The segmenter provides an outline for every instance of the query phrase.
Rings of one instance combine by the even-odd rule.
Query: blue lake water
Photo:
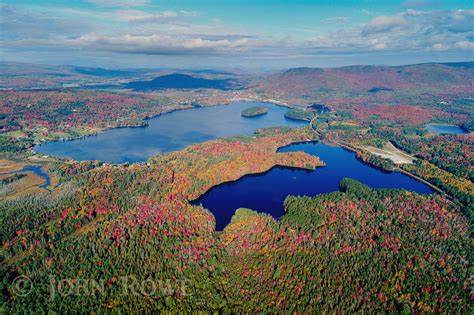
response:
[[[276,167],[265,173],[245,176],[234,182],[224,183],[213,188],[192,203],[201,204],[212,212],[216,219],[217,230],[222,230],[229,222],[236,209],[244,207],[258,211],[268,213],[277,218],[284,214],[283,201],[289,195],[303,195],[312,196],[339,190],[339,183],[342,178],[349,177],[357,180],[374,188],[401,188],[419,193],[433,193],[430,188],[408,176],[397,172],[387,173],[362,162],[356,158],[354,153],[339,147],[335,147],[319,143],[303,143],[281,148],[279,152],[287,152],[302,151],[320,157],[327,165],[312,171],[290,168]]]
[[[109,130],[98,134],[98,135],[70,141],[53,141],[35,147],[36,151],[43,154],[72,158],[78,160],[97,160],[117,163],[145,161],[152,156],[162,153],[179,150],[194,143],[203,142],[221,137],[241,135],[251,135],[256,130],[260,128],[283,126],[297,127],[304,126],[307,122],[288,119],[283,116],[290,109],[269,103],[253,102],[234,102],[225,106],[203,107],[177,111],[156,117],[148,120],[149,126],[138,128],[121,128]],[[242,117],[240,112],[244,109],[253,106],[264,106],[269,109],[268,114],[250,118]]]
[[[156,154],[179,150],[194,143],[202,142],[222,137],[238,135],[249,135],[259,128],[282,126],[298,127],[306,125],[307,122],[284,118],[288,108],[267,103],[249,102],[234,102],[229,105],[197,108],[172,112],[149,120],[149,126],[141,128],[122,128],[109,130],[94,136],[72,141],[50,142],[34,148],[40,153],[83,160],[98,160],[117,163],[145,161]],[[401,173],[385,173],[356,159],[355,154],[339,147],[334,147],[318,143],[304,143],[281,148],[280,152],[303,151],[320,157],[327,165],[314,171],[277,167],[263,174],[245,176],[236,182],[226,183],[215,187],[193,203],[207,207],[215,216],[218,230],[223,230],[238,207],[245,207],[270,214],[277,218],[284,214],[283,202],[287,195],[314,195],[338,190],[340,180],[345,177],[353,178],[375,188],[402,188],[420,193],[432,193],[431,188]],[[268,114],[249,118],[241,117],[241,110],[254,106],[264,106],[269,109]],[[41,176],[41,169],[32,170]],[[49,185],[48,177],[45,185]]]
[[[427,130],[429,133],[440,134],[465,134],[469,133],[469,132],[457,126],[451,125],[440,125],[430,124],[426,126]]]

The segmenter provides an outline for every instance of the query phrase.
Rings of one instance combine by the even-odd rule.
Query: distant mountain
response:
[[[197,73],[197,74],[204,73],[220,75],[233,75],[235,74],[227,71],[218,70],[208,69],[203,69],[201,70],[190,70],[190,72]]]
[[[41,75],[66,76],[75,76],[79,75],[109,77],[124,77],[139,73],[144,71],[138,70],[117,70],[93,67],[84,67],[68,65],[48,65],[34,64],[10,62],[0,62],[0,72],[4,75]]]
[[[0,89],[34,90],[41,89],[55,89],[67,87],[80,88],[89,88],[93,87],[103,89],[107,87],[120,87],[119,81],[144,78],[147,73],[143,70],[137,69],[109,69],[93,67],[86,67],[67,65],[43,65],[22,63],[6,62],[0,62]]]
[[[137,91],[141,91],[165,89],[188,89],[209,88],[214,89],[225,90],[232,89],[233,85],[230,79],[209,79],[194,77],[189,75],[176,73],[168,75],[160,76],[150,81],[141,81],[131,82],[126,85],[129,88],[131,88]]]
[[[319,93],[345,92],[350,93],[396,93],[400,91],[441,92],[454,89],[459,92],[472,90],[474,78],[474,62],[464,62],[460,63],[431,63],[402,66],[351,66],[325,69],[321,68],[294,68],[262,78],[257,83],[255,89],[276,93],[280,95],[292,96],[301,95],[313,96]]]
[[[129,75],[137,73],[135,72],[137,71],[114,70],[107,69],[101,68],[79,67],[72,67],[73,71],[74,71],[80,74],[92,76],[107,77],[125,76]]]
[[[88,67],[69,65],[48,65],[7,62],[0,61],[0,89],[47,89],[62,88],[68,85],[74,85],[86,88],[124,87],[122,81],[132,81],[124,86],[139,91],[166,89],[189,89],[210,88],[224,90],[242,88],[249,76],[242,75],[237,78],[233,73],[210,69],[198,70],[174,70],[182,73],[170,74],[171,69],[160,69],[156,68],[144,69],[109,69],[97,67]]]
[[[445,65],[453,67],[471,68],[474,68],[474,61],[470,62],[466,62],[448,63],[442,63]]]

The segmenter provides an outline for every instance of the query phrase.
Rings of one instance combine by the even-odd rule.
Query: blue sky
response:
[[[222,68],[243,68],[268,69],[301,66],[329,67],[353,64],[404,64],[437,61],[453,61],[474,60],[474,9],[472,0],[407,0],[403,1],[383,0],[312,1],[308,0],[237,1],[221,0],[92,0],[42,1],[2,0],[0,4],[0,59],[6,61],[126,68],[131,67]]]

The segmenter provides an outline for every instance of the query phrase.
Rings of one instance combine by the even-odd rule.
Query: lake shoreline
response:
[[[376,165],[363,160],[357,155],[357,150],[350,147],[349,146],[332,141],[330,142],[326,142],[322,140],[308,140],[306,141],[298,141],[279,147],[276,152],[280,154],[280,150],[289,147],[300,144],[314,144],[321,143],[330,146],[335,147],[339,147],[347,151],[355,154],[355,158],[361,163],[386,174],[395,173],[401,173],[411,177],[419,182],[424,184],[428,186],[437,192],[445,194],[441,189],[417,176],[411,173],[400,168],[396,168],[391,171],[384,169]],[[312,172],[316,170],[321,167],[325,167],[327,165],[323,165],[314,169],[311,169],[303,167],[288,166],[277,164],[272,166],[268,169],[260,172],[252,173],[247,173],[238,178],[233,180],[227,181],[214,185],[197,197],[193,199],[187,200],[191,204],[204,195],[216,187],[225,184],[236,182],[247,176],[259,176],[269,172],[276,168],[290,169],[307,171]],[[323,160],[320,160],[325,164],[327,163]]]
[[[85,139],[96,136],[104,132],[112,130],[132,128],[145,128],[149,127],[149,121],[166,115],[181,111],[188,110],[211,107],[228,106],[235,102],[255,103],[255,102],[271,104],[271,105],[289,108],[293,108],[290,105],[282,103],[274,103],[270,101],[266,100],[238,99],[230,99],[229,101],[221,104],[208,105],[204,105],[196,106],[190,105],[186,107],[167,110],[158,114],[148,115],[142,119],[143,124],[134,124],[115,126],[100,128],[93,132],[92,133],[76,137],[69,137],[58,139],[46,139],[34,144],[35,145],[27,150],[31,153],[38,155],[47,155],[42,153],[35,150],[36,147],[44,145],[50,143],[62,142],[66,142]],[[59,160],[72,160],[76,161],[76,159],[69,157],[62,157],[54,155],[50,155]],[[120,165],[127,162],[122,163],[110,163]],[[109,163],[111,162],[103,162],[105,163]],[[253,118],[251,117],[245,117],[248,118]],[[262,115],[258,115],[257,117]]]
[[[430,123],[425,125],[425,128],[428,133],[439,135],[442,134],[450,134],[463,135],[470,134],[471,132],[460,125],[451,124],[445,123]],[[451,128],[451,130],[441,130],[444,128]],[[436,130],[437,128],[441,129],[437,131]]]
[[[341,147],[348,151],[352,152],[356,154],[356,158],[362,162],[363,163],[387,173],[397,172],[400,173],[404,174],[428,186],[435,191],[441,194],[448,195],[443,190],[429,182],[420,177],[416,176],[416,175],[404,170],[399,167],[397,167],[392,171],[388,171],[374,164],[372,164],[363,160],[357,156],[357,152],[358,152],[356,148],[352,148],[351,146],[336,142],[333,141],[331,142],[337,146]]]
[[[100,128],[96,131],[92,133],[77,137],[70,137],[59,139],[46,139],[46,141],[42,141],[34,145],[29,151],[35,154],[42,154],[39,152],[35,151],[34,147],[43,145],[48,143],[74,141],[96,136],[104,132],[117,129],[136,128],[145,128],[149,126],[148,120],[154,119],[164,115],[179,111],[198,108],[196,107],[187,107],[185,108],[173,109],[158,114],[152,115],[147,116],[142,119],[143,124],[133,124],[116,126],[110,127]],[[66,159],[74,160],[75,159],[64,157],[59,157],[53,156],[59,159],[67,158]],[[219,104],[217,105],[208,105],[211,106],[222,106]]]
[[[272,215],[276,219],[284,214],[283,200],[288,196],[307,196],[311,197],[332,192],[338,191],[340,180],[344,178],[352,178],[365,184],[374,189],[384,188],[391,189],[402,189],[421,194],[431,194],[435,192],[431,187],[413,177],[396,170],[389,172],[359,159],[353,150],[348,149],[342,146],[313,139],[306,141],[296,141],[282,146],[277,149],[279,153],[302,152],[317,157],[326,164],[325,167],[319,167],[311,169],[281,165],[275,165],[266,170],[260,172],[243,174],[239,178],[214,185],[195,198],[188,200],[191,205],[200,205],[211,212],[216,219],[216,227],[218,231],[227,225],[227,219],[232,216],[234,210],[241,206]]]
[[[196,198],[188,200],[188,203],[192,205],[199,205],[194,203],[203,196],[211,191],[216,188],[222,185],[235,183],[241,180],[246,177],[255,177],[265,175],[265,174],[270,172],[275,169],[283,169],[296,170],[305,171],[309,173],[313,172],[319,168],[326,166],[324,165],[320,166],[314,169],[306,168],[305,167],[289,166],[278,164],[276,164],[265,170],[258,172],[252,173],[248,173],[244,174],[238,178],[232,180],[219,183],[211,187],[205,191]]]
[[[33,154],[50,156],[60,160],[72,160],[76,161],[97,160],[110,164],[139,163],[145,162],[156,155],[180,150],[192,144],[224,137],[240,135],[251,135],[256,129],[281,126],[299,127],[303,122],[292,122],[281,114],[286,105],[262,101],[258,102],[249,100],[243,101],[233,99],[228,102],[203,106],[188,106],[167,110],[161,113],[145,117],[142,124],[127,125],[104,128],[99,128],[93,133],[82,136],[48,140],[38,143],[28,150]],[[239,119],[234,114],[234,109],[254,105],[262,106],[268,105],[273,108],[265,115],[254,116],[255,118],[269,116],[262,121],[243,126],[242,122],[237,120],[244,118],[254,118],[241,116],[239,110]],[[192,121],[187,125],[192,127],[178,128],[171,132],[163,130],[170,127],[168,122],[177,119],[190,119],[189,115],[197,117],[200,115],[188,114],[192,109],[203,110],[203,115],[197,124]],[[234,131],[226,132],[218,131],[222,124],[218,127],[214,124],[209,124],[209,120],[215,113],[228,118],[220,121],[228,121],[231,126],[235,126]],[[143,136],[128,131],[104,135],[105,133],[116,131],[122,129],[127,130],[138,129],[144,129]],[[137,146],[139,142],[144,142],[143,152],[156,151],[152,154],[140,153]],[[136,141],[132,147],[124,146],[126,141]],[[162,123],[157,123],[154,119],[160,118],[167,117]],[[186,114],[170,117],[168,116],[180,112],[186,112]],[[163,139],[176,136],[182,138],[172,139],[167,142]],[[90,146],[102,143],[104,145],[95,149]],[[129,136],[133,134],[134,139],[121,137],[124,135]],[[72,144],[60,144],[75,141],[83,141]],[[86,140],[94,137],[100,137],[96,140]],[[190,137],[183,138],[185,131]],[[200,134],[204,135],[203,140],[199,140]],[[101,150],[105,153],[94,154]],[[122,153],[117,152],[122,147]],[[202,128],[204,124],[210,126]],[[116,143],[113,149],[112,142]],[[231,109],[221,109],[230,107]],[[216,108],[215,112],[212,108]]]

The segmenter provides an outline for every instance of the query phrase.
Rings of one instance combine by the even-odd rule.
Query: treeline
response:
[[[357,151],[356,156],[363,161],[370,164],[380,168],[383,170],[388,171],[393,171],[395,167],[395,165],[393,161],[387,158],[384,158],[371,153],[366,151]]]
[[[466,178],[474,182],[474,137],[467,135],[442,135],[428,138],[417,138],[401,136],[396,136],[392,139],[396,146],[409,153],[417,156],[432,163],[441,168],[458,176]]]

